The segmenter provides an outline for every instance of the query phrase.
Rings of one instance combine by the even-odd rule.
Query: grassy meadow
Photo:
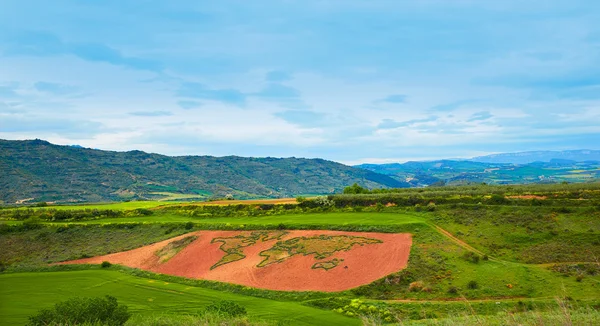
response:
[[[311,324],[371,324],[401,322],[405,324],[446,325],[454,321],[480,325],[510,324],[507,318],[521,318],[526,321],[565,318],[564,310],[557,309],[557,299],[567,303],[574,319],[597,320],[600,301],[600,184],[583,184],[579,188],[575,185],[476,187],[401,190],[397,193],[350,194],[304,200],[298,204],[203,205],[156,202],[134,202],[94,205],[17,208],[0,209],[0,265],[4,272],[0,274],[1,301],[11,303],[0,308],[0,317],[21,325],[28,315],[61,299],[79,295],[92,296],[113,295],[128,305],[134,314],[133,320],[145,320],[158,310],[165,312],[167,316],[184,315],[194,319],[194,312],[216,298],[229,298],[247,307],[249,320],[256,323]],[[172,277],[115,266],[107,270],[96,267],[47,267],[51,263],[127,250],[196,230],[257,230],[262,229],[318,229],[381,232],[408,232],[414,236],[408,268],[369,284],[339,293],[304,292],[300,293],[269,291],[222,283]]]
[[[8,325],[26,324],[27,317],[42,308],[48,308],[55,302],[75,296],[103,296],[108,293],[116,297],[136,315],[151,316],[158,313],[169,315],[196,315],[207,305],[216,300],[233,300],[246,308],[250,319],[272,321],[280,321],[284,324],[303,325],[348,325],[359,324],[359,321],[333,312],[306,306],[292,302],[278,301],[230,293],[209,289],[137,277],[116,271],[106,270],[83,270],[79,271],[32,273],[15,273],[0,275],[0,310],[0,316]]]

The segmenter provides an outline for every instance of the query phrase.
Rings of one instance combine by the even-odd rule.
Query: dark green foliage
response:
[[[24,220],[22,225],[24,229],[28,230],[32,230],[37,229],[41,227],[41,220],[39,217],[35,216],[31,217],[30,217],[25,220]]]
[[[574,206],[597,206],[600,199],[600,183],[556,184],[514,185],[509,186],[501,185],[474,185],[446,187],[409,188],[375,189],[370,190],[362,188],[361,193],[345,193],[328,197],[335,201],[336,207],[361,206],[370,206],[379,203],[386,204],[390,203],[400,206],[426,206],[432,203],[436,205],[444,204],[467,205],[485,204],[490,205],[546,206],[557,206],[556,210],[560,213],[567,211]],[[540,198],[529,198],[525,196],[535,196]]]
[[[261,158],[194,156],[172,157],[138,151],[121,152],[105,151],[54,145],[41,140],[25,141],[0,140],[0,195],[0,202],[13,203],[24,198],[33,198],[37,201],[65,201],[70,200],[90,202],[113,201],[151,198],[153,192],[167,192],[185,194],[199,194],[221,198],[229,194],[238,199],[262,197],[291,197],[304,194],[329,194],[342,191],[345,186],[358,182],[368,187],[402,187],[408,184],[384,175],[320,159],[286,158]]]
[[[148,216],[153,215],[153,211],[149,209],[142,208],[138,208],[134,210],[136,213],[142,216]]]
[[[569,184],[566,180],[574,182],[586,182],[591,178],[600,178],[599,163],[592,161],[583,162],[567,161],[536,162],[519,164],[501,163],[489,163],[466,161],[440,160],[438,161],[397,163],[387,164],[365,164],[357,166],[367,170],[391,176],[399,180],[407,180],[411,186],[421,187],[425,186],[436,187],[447,185],[453,186],[469,184],[525,184],[546,183],[550,182],[554,183]],[[571,173],[572,170],[578,170],[577,173]],[[541,181],[540,176],[545,176]]]
[[[489,204],[500,205],[508,203],[509,201],[504,195],[498,194],[492,194],[490,198],[487,201]]]
[[[117,326],[124,325],[131,315],[128,311],[128,307],[124,305],[119,305],[116,298],[107,295],[105,298],[73,298],[63,302],[58,303],[51,309],[46,309],[42,310],[37,314],[30,317],[28,325],[34,326],[59,325],[76,325],[86,323],[98,323],[109,326]]]
[[[66,226],[49,226],[37,223],[34,229],[17,226],[7,226],[0,229],[4,232],[0,238],[0,260],[8,266],[37,266],[49,263],[95,256],[107,254],[131,249],[173,237],[186,232],[185,224],[153,224],[76,225]],[[165,229],[173,229],[169,234],[165,234]]]
[[[104,268],[108,268],[112,266],[112,264],[111,263],[107,261],[104,261],[101,263],[101,267]]]
[[[458,294],[459,290],[456,286],[450,286],[447,291],[448,294]]]
[[[479,283],[478,285],[477,281],[472,280],[467,283],[467,288],[470,289],[477,289],[479,287]]]
[[[346,194],[360,194],[369,193],[369,189],[361,187],[358,183],[355,183],[351,186],[347,186],[349,187],[344,188],[343,193]]]
[[[468,251],[464,253],[462,257],[463,259],[476,264],[479,263],[480,259],[480,256],[477,254],[470,251]]]
[[[222,301],[215,302],[207,306],[205,309],[206,312],[215,313],[228,316],[235,317],[243,316],[247,315],[247,311],[244,307],[233,301],[227,300],[220,300]]]

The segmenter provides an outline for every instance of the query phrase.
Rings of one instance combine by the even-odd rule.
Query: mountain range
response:
[[[37,139],[20,141],[0,140],[0,204],[10,204],[45,201],[52,202],[92,202],[149,199],[164,200],[203,200],[226,197],[240,199],[290,197],[304,195],[330,194],[340,192],[347,186],[356,183],[368,188],[386,188],[421,187],[435,185],[455,185],[475,183],[510,184],[563,182],[583,182],[600,179],[600,151],[590,150],[564,151],[546,151],[498,154],[478,157],[468,160],[444,160],[383,164],[362,164],[353,167],[321,159],[224,156],[168,156],[137,151],[119,152],[85,148],[80,146],[61,146]]]
[[[228,196],[241,199],[264,197],[284,197],[314,194],[327,194],[339,192],[346,186],[356,183],[372,188],[389,187],[409,187],[408,183],[389,176],[321,159],[287,158],[254,158],[231,156],[222,157],[204,156],[184,156],[174,157],[137,151],[119,152],[83,148],[79,146],[58,146],[42,140],[26,140],[22,141],[0,140],[0,201],[8,204],[40,201],[61,202],[94,202],[133,199],[191,199],[198,200]]]
[[[525,163],[507,163],[481,162],[486,160],[493,161],[498,160],[505,161],[516,157],[515,162],[527,161],[526,156],[521,158],[518,154],[504,154],[491,157],[482,157],[471,160],[441,160],[421,162],[414,162],[383,164],[361,164],[356,167],[382,174],[388,175],[400,181],[408,182],[411,187],[422,187],[434,185],[460,185],[476,183],[501,184],[520,184],[570,182],[586,182],[600,179],[600,160],[593,160],[577,161],[560,158],[551,158],[547,161],[537,161]]]
[[[536,162],[547,162],[559,160],[566,160],[578,162],[593,161],[600,161],[600,150],[567,150],[563,151],[533,151],[513,153],[505,153],[482,156],[472,158],[470,161],[488,163],[503,163],[524,164]]]

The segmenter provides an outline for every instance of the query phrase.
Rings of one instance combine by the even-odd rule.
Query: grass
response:
[[[401,323],[401,325],[412,326],[452,326],[456,325],[473,326],[525,326],[562,325],[581,326],[596,325],[600,324],[600,310],[590,308],[568,309],[562,309],[562,307],[557,307],[552,310],[542,312],[538,311],[516,312],[502,312],[492,315],[471,315],[467,313],[447,318],[433,319],[429,319],[417,321],[408,321]],[[363,324],[368,325],[379,325],[379,320],[368,320]]]
[[[277,322],[270,322],[244,317],[235,317],[225,316],[221,314],[186,315],[171,315],[163,313],[159,313],[152,315],[135,315],[124,325],[129,326],[210,326],[260,326],[277,325]]]
[[[267,231],[256,231],[248,235],[239,234],[233,237],[213,238],[210,243],[221,243],[220,248],[225,254],[221,259],[210,268],[211,270],[220,266],[243,259],[247,256],[243,253],[243,248],[254,245],[259,241],[265,241],[273,239],[279,239],[288,232],[282,231],[269,232]]]
[[[99,209],[104,210],[108,209],[113,210],[129,210],[139,208],[154,208],[160,206],[168,205],[170,204],[163,201],[158,200],[154,201],[135,201],[111,203],[92,203],[88,204],[66,205],[49,205],[44,208],[51,208],[61,210],[86,209]]]
[[[358,319],[345,318],[350,299],[360,298],[384,311],[392,311],[404,321],[425,318],[424,325],[476,324],[481,325],[509,324],[521,316],[525,324],[537,318],[551,324],[560,318],[547,305],[558,296],[569,298],[577,306],[573,311],[573,320],[597,320],[597,312],[589,313],[583,310],[587,303],[597,308],[600,297],[600,274],[595,267],[600,257],[600,209],[594,204],[572,199],[578,206],[530,200],[530,206],[508,202],[502,205],[452,204],[434,206],[429,212],[427,207],[365,207],[331,208],[332,212],[294,214],[271,211],[253,211],[246,209],[202,210],[200,216],[193,216],[193,211],[175,207],[153,210],[153,215],[59,222],[41,222],[41,228],[9,232],[0,235],[0,262],[16,263],[21,266],[36,265],[88,255],[99,255],[162,240],[196,229],[223,230],[327,229],[334,230],[385,232],[408,232],[413,234],[413,245],[407,269],[353,290],[333,294],[312,292],[292,293],[252,289],[228,284],[157,275],[140,271],[120,274],[115,266],[104,272],[117,273],[105,279],[100,270],[89,270],[99,280],[89,281],[103,288],[105,281],[111,292],[120,284],[131,291],[155,291],[174,296],[171,303],[148,301],[152,296],[133,298],[123,292],[123,298],[134,305],[137,320],[150,320],[156,310],[164,310],[167,319],[174,315],[182,315],[194,319],[196,308],[205,305],[204,296],[218,295],[223,298],[240,297],[250,301],[285,303],[352,322],[358,323]],[[21,283],[43,284],[45,275],[74,275],[77,280],[83,271],[53,273],[0,274],[0,293],[5,293],[3,285],[13,285],[11,277],[26,276]],[[284,307],[270,315],[266,312],[279,307],[270,305],[264,312],[251,304],[249,322],[296,318],[296,312]],[[67,281],[68,276],[47,279],[48,284],[56,281],[57,287],[49,292],[64,297],[76,292]],[[567,192],[560,196],[586,197],[587,191],[576,195]],[[528,312],[522,308],[523,302],[534,307],[535,312]],[[449,231],[456,239],[443,235],[437,226]],[[25,286],[25,291],[37,294],[35,288]],[[536,315],[538,310],[549,310],[548,314]],[[564,266],[553,266],[557,262],[571,262]],[[257,212],[263,216],[239,216]],[[21,225],[22,221],[8,221],[5,223]],[[32,298],[27,304],[36,305],[37,298]],[[125,202],[127,209],[140,208]],[[0,319],[7,312],[0,306]],[[48,290],[45,285],[40,287],[42,293]],[[185,222],[192,222],[186,230]],[[319,325],[323,320],[312,320]],[[85,289],[91,286],[78,284]],[[342,313],[330,311],[342,309]]]
[[[263,267],[275,263],[280,263],[290,258],[295,255],[304,255],[302,256],[314,255],[314,260],[326,259],[338,251],[347,251],[356,245],[366,245],[376,243],[382,243],[382,240],[361,237],[341,235],[337,236],[323,235],[308,237],[297,237],[278,242],[272,248],[263,251],[258,254],[265,258],[256,267]],[[314,266],[322,266],[319,268],[329,269],[338,265],[336,264],[318,265],[316,261],[312,268],[317,268]]]
[[[173,241],[169,243],[164,247],[156,252],[155,255],[159,257],[159,262],[164,263],[166,262],[182,250],[188,245],[194,241],[199,237],[195,236],[188,236],[182,239]]]
[[[211,217],[207,218],[186,216],[167,213],[156,214],[149,216],[112,218],[106,218],[91,220],[85,220],[74,222],[67,221],[63,222],[47,222],[55,225],[65,224],[106,224],[129,223],[178,223],[193,222],[197,224],[219,224],[252,225],[266,225],[277,226],[281,224],[288,226],[323,225],[344,225],[367,226],[395,225],[411,223],[422,223],[426,221],[420,214],[399,212],[389,213],[357,212],[332,212],[326,213],[291,214],[283,215],[262,216],[250,217]],[[22,223],[19,221],[6,221],[10,224],[17,224]]]
[[[430,228],[426,226],[413,231],[413,242],[408,267],[402,271],[358,288],[351,290],[355,296],[382,299],[445,300],[465,297],[469,299],[504,298],[551,298],[562,292],[575,299],[600,298],[600,275],[588,275],[579,282],[575,276],[565,276],[545,266],[530,265],[510,262],[486,260],[482,259],[475,263],[465,258],[466,250]],[[423,282],[422,290],[410,291],[410,285],[414,282]],[[475,289],[470,289],[468,285],[469,281],[475,281],[479,286]],[[456,293],[449,293],[450,288],[456,288]]]
[[[0,319],[7,324],[24,324],[28,316],[34,314],[37,310],[50,307],[55,303],[76,296],[103,296],[107,294],[114,296],[122,303],[127,305],[132,313],[139,316],[153,316],[158,311],[165,314],[182,315],[196,315],[210,303],[220,300],[231,300],[247,308],[249,318],[260,320],[288,322],[293,325],[358,325],[359,321],[328,311],[305,306],[292,302],[284,302],[246,296],[197,287],[142,278],[111,270],[83,270],[81,271],[0,274]]]
[[[109,225],[71,226],[67,225],[44,227],[26,230],[8,232],[0,235],[0,262],[5,265],[24,266],[38,266],[50,263],[95,256],[132,249],[174,237],[181,234],[192,231],[181,225],[170,225],[155,224],[151,225]]]
[[[425,215],[429,222],[440,226],[448,231],[461,240],[491,256],[510,261],[537,264],[555,262],[598,262],[600,258],[600,211],[586,207],[530,207],[492,206],[482,207],[475,205],[455,208],[448,206],[439,207],[434,213]]]

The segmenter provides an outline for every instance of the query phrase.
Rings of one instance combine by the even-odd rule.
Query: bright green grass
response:
[[[50,208],[62,210],[69,210],[77,209],[75,210],[86,209],[99,209],[106,210],[104,209],[117,210],[129,210],[139,208],[152,208],[169,204],[162,201],[131,201],[129,202],[107,203],[81,204],[73,205],[46,206]]]
[[[247,308],[249,317],[268,320],[288,321],[293,325],[358,325],[359,321],[330,311],[304,306],[298,303],[277,301],[228,293],[202,288],[136,277],[116,271],[104,270],[85,270],[82,271],[2,274],[0,274],[0,319],[3,325],[15,325],[24,324],[28,317],[40,309],[51,307],[55,303],[76,296],[96,296],[113,295],[122,303],[128,305],[131,313],[145,315],[154,315],[158,312],[165,314],[195,314],[207,305],[218,300],[232,300]]]
[[[600,253],[600,211],[594,210],[587,207],[573,207],[566,209],[566,213],[559,213],[555,207],[506,207],[489,207],[461,209],[440,208],[433,213],[422,216],[432,223],[444,228],[458,238],[490,256],[505,260],[528,263],[573,262],[595,262]]]
[[[392,225],[416,223],[423,223],[425,220],[417,214],[393,213],[352,213],[337,212],[333,213],[323,213],[301,214],[279,215],[252,217],[225,217],[203,218],[192,217],[170,214],[157,214],[149,216],[135,217],[110,218],[73,222],[65,222],[63,223],[82,224],[103,224],[126,223],[158,223],[181,222],[187,222],[191,221],[198,224],[218,224],[245,225],[276,225],[283,224],[287,226],[318,225],[358,225],[362,226],[379,225]],[[56,224],[60,224],[63,222],[52,222]]]
[[[183,194],[167,192],[153,192],[152,195],[157,195],[164,196],[164,198],[161,198],[157,200],[162,202],[166,201],[188,200],[193,199],[202,200],[206,198],[207,198],[207,196],[195,194]]]

